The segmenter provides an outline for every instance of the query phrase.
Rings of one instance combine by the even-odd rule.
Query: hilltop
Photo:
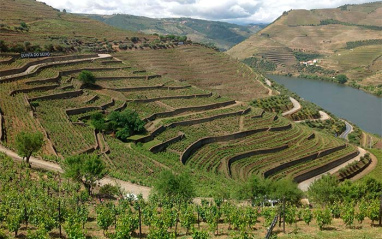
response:
[[[104,22],[112,26],[131,31],[142,32],[148,34],[171,35],[184,35],[193,41],[208,44],[213,44],[221,50],[227,50],[233,46],[241,42],[264,27],[264,24],[252,25],[242,25],[232,24],[224,22],[203,20],[188,18],[166,18],[160,19],[137,16],[123,14],[107,15],[96,15],[90,14],[85,16]]]
[[[317,75],[322,78],[330,78],[339,74],[345,74],[350,80],[348,84],[358,87],[364,87],[369,91],[376,94],[382,91],[380,87],[381,79],[382,33],[382,2],[378,2],[356,5],[346,5],[333,9],[293,10],[286,12],[271,24],[248,39],[229,50],[228,54],[238,59],[243,60],[255,66],[262,66],[265,70],[283,74],[291,73],[297,75]],[[316,66],[306,66],[297,63],[314,59],[318,59]]]

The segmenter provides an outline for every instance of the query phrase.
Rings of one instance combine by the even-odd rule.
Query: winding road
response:
[[[287,111],[283,113],[282,112],[282,116],[285,116],[290,115],[296,112],[301,109],[301,104],[295,99],[291,97],[289,97],[289,98],[293,105],[293,108],[292,109]]]
[[[353,129],[352,125],[347,122],[348,121],[342,120],[345,122],[346,128],[344,132],[339,136],[340,138],[347,139],[349,134],[353,131]]]

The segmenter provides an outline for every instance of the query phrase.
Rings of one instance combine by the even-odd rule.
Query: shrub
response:
[[[94,84],[96,80],[95,77],[92,72],[84,70],[79,74],[79,80],[82,82],[86,85],[90,85]]]

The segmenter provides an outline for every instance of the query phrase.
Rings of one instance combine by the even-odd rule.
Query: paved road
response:
[[[349,138],[348,137],[348,133],[349,135],[353,130],[353,129],[352,125],[347,122],[348,121],[342,120],[345,122],[346,128],[344,132],[338,137],[345,139]]]
[[[299,102],[295,99],[291,97],[289,98],[293,105],[293,108],[292,109],[287,111],[283,113],[282,112],[282,116],[290,115],[296,112],[302,108]]]

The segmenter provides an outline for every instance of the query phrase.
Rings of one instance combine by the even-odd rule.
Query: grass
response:
[[[377,181],[382,181],[382,175],[381,177],[382,167],[382,150],[380,149],[368,149],[371,153],[377,157],[377,164],[376,168],[367,175],[367,177],[369,177],[379,180]]]

